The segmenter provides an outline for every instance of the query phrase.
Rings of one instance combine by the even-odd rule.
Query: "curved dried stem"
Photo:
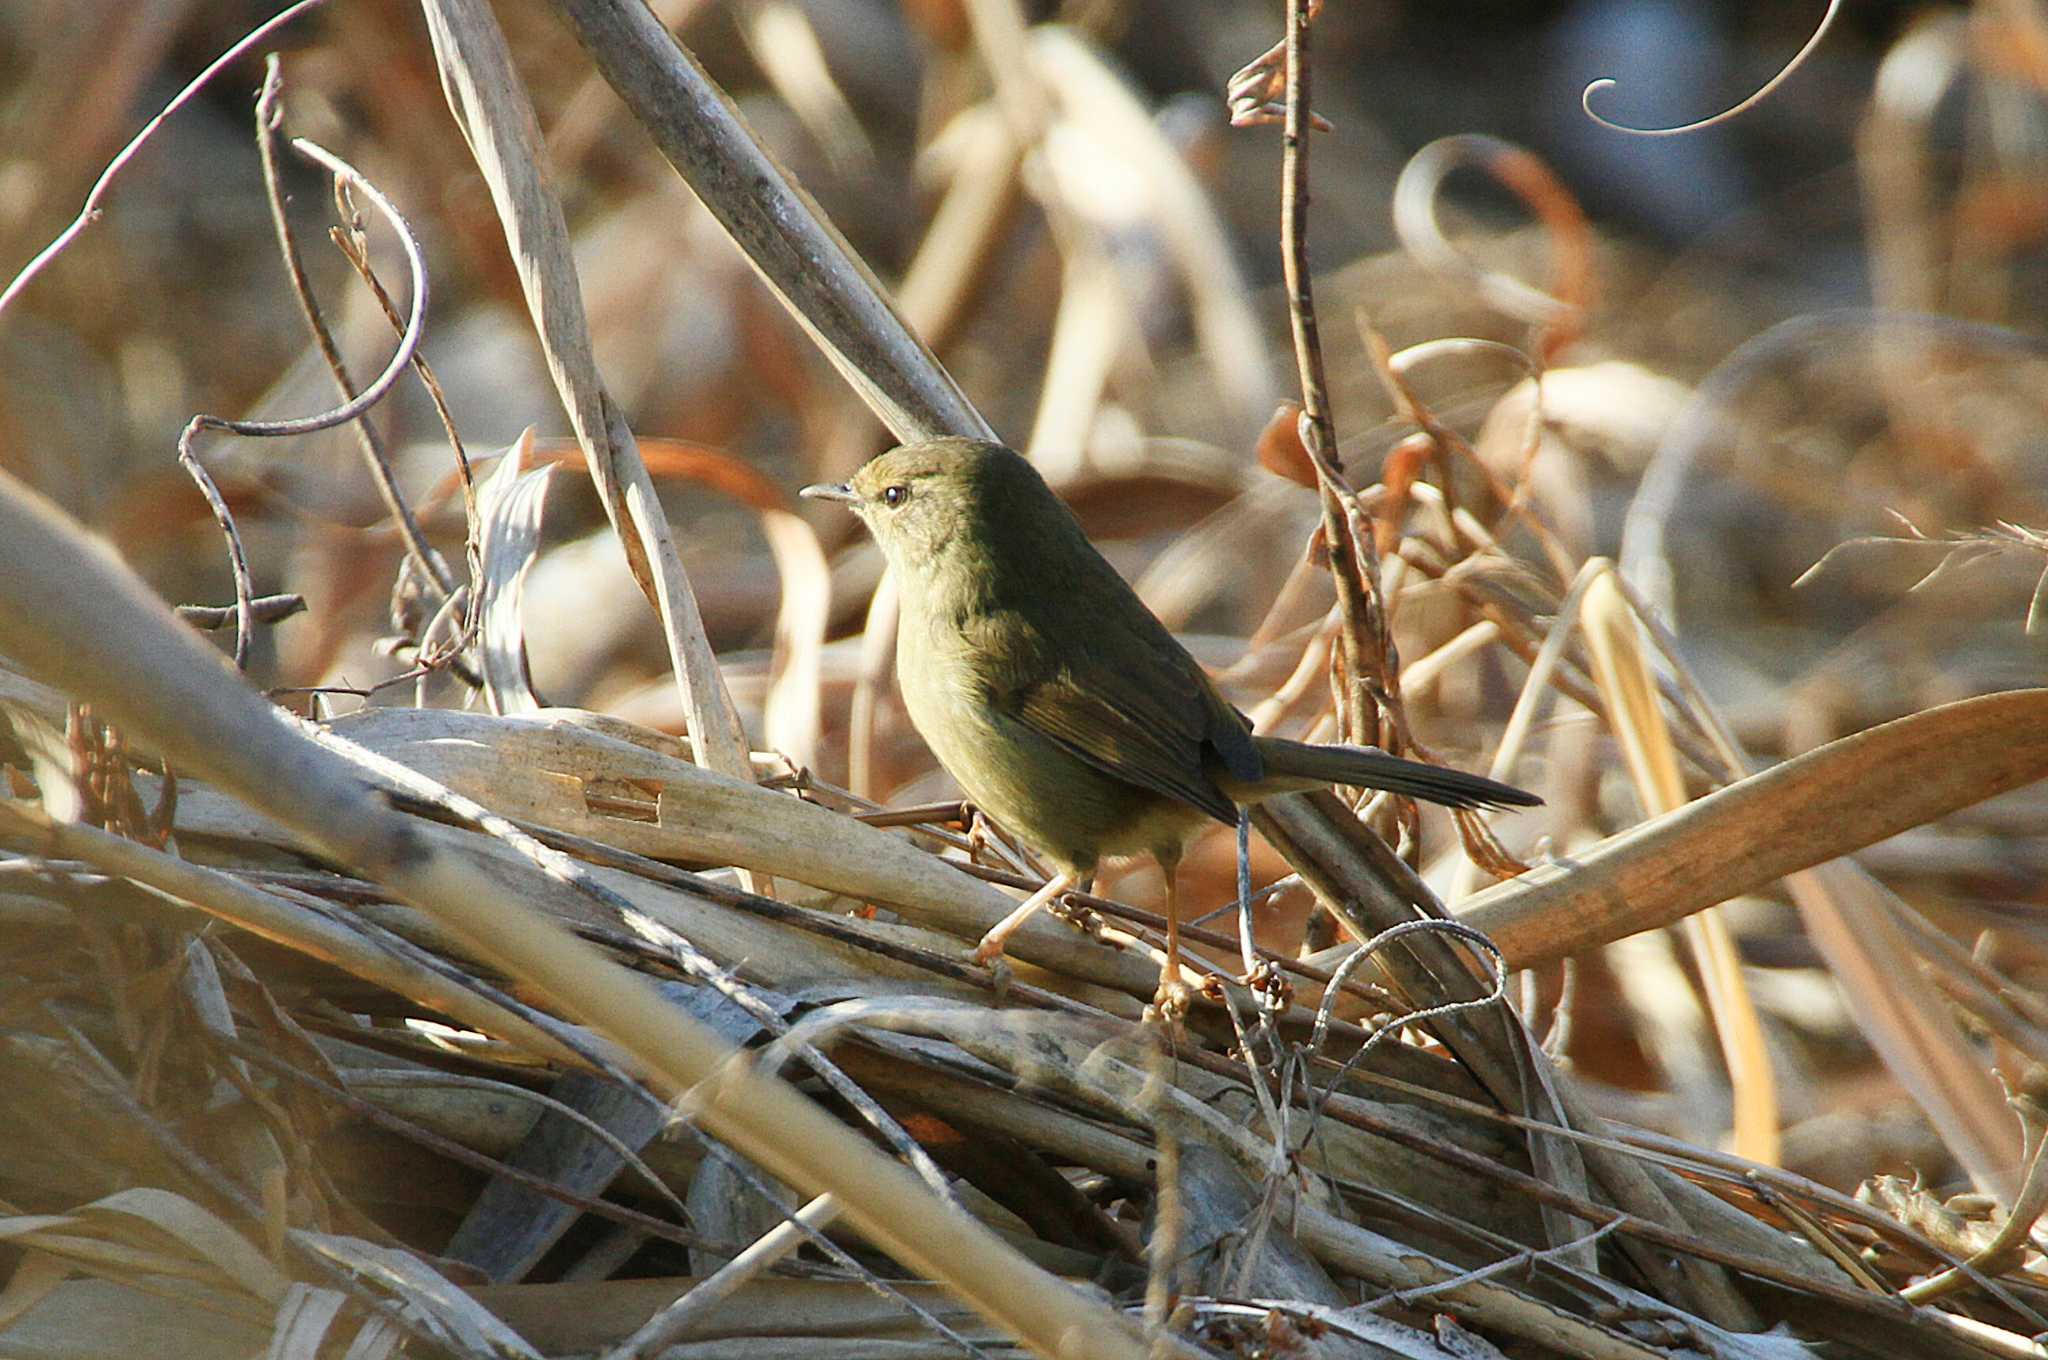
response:
[[[277,31],[325,0],[299,0],[250,31],[194,76],[111,160],[89,191],[79,214],[47,245],[31,259],[0,294],[0,314],[58,256],[104,212],[102,202],[115,177],[131,161],[162,124],[200,93],[219,72],[263,43]]]
[[[1587,117],[1604,128],[1629,135],[1648,137],[1671,137],[1704,130],[1727,122],[1755,107],[1768,97],[1806,63],[1827,35],[1841,8],[1841,0],[1830,0],[1825,13],[1806,43],[1770,80],[1736,105],[1708,117],[1681,125],[1659,128],[1638,128],[1616,123],[1597,112],[1592,106],[1592,99],[1619,84],[1614,78],[1601,78],[1590,82],[1582,93],[1582,107]]]

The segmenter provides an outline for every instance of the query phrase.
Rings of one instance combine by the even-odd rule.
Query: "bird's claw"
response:
[[[1192,993],[1185,983],[1175,978],[1162,980],[1149,1009],[1171,1028],[1178,1028],[1191,1009]]]

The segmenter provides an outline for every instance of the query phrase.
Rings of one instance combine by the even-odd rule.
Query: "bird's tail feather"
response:
[[[1343,785],[1384,790],[1454,808],[1496,808],[1540,805],[1543,799],[1521,789],[1485,777],[1396,757],[1374,748],[1347,744],[1313,745],[1279,738],[1259,737],[1256,744],[1268,779],[1308,785]]]

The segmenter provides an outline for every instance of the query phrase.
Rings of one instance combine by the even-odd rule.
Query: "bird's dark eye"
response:
[[[906,485],[898,484],[887,487],[882,493],[882,499],[885,505],[891,508],[900,507],[910,497],[910,488]]]

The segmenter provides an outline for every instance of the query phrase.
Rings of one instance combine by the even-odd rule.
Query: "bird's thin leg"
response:
[[[975,951],[976,963],[986,964],[1003,954],[1008,938],[1043,907],[1075,884],[1077,876],[1070,871],[1061,871],[983,936]]]
[[[1179,854],[1164,854],[1154,851],[1164,877],[1165,893],[1165,912],[1167,923],[1165,953],[1156,1003],[1172,1015],[1184,1012],[1188,1003],[1188,993],[1182,977],[1178,883]]]
[[[1167,919],[1166,949],[1167,963],[1164,973],[1165,980],[1177,980],[1180,966],[1180,927],[1178,903],[1177,872],[1168,869],[1165,876],[1166,915]]]

